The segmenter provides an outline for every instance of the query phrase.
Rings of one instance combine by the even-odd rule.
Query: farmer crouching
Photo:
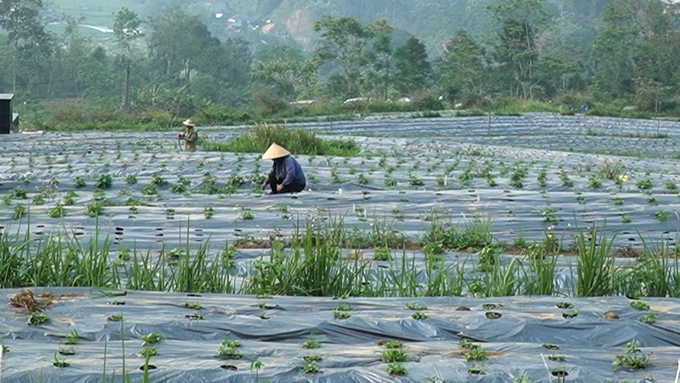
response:
[[[198,135],[195,129],[195,123],[191,119],[187,119],[183,124],[185,128],[184,132],[179,134],[178,137],[179,140],[185,140],[184,149],[186,151],[195,151],[198,138]]]
[[[272,170],[269,174],[267,179],[261,187],[263,191],[268,184],[271,188],[271,194],[298,192],[304,190],[306,183],[306,178],[299,163],[293,158],[287,150],[275,143],[274,142],[263,155],[262,159],[269,159],[273,160],[273,165]]]

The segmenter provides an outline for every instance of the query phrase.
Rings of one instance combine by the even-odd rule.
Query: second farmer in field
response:
[[[190,119],[188,119],[183,123],[185,127],[184,132],[179,134],[178,137],[179,140],[185,140],[184,149],[186,151],[195,151],[198,138],[198,135],[195,128],[196,124]]]
[[[273,160],[273,165],[272,170],[269,174],[267,179],[261,187],[263,191],[269,185],[271,188],[271,194],[298,192],[304,190],[306,183],[306,178],[299,163],[291,156],[290,152],[275,143],[274,142],[263,155],[262,159],[269,159]]]

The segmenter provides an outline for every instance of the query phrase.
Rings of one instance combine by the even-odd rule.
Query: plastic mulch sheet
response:
[[[256,378],[250,364],[256,357],[263,365],[259,372],[259,381],[290,382],[423,382],[429,377],[438,377],[439,381],[507,382],[524,373],[530,381],[545,382],[566,370],[568,382],[638,381],[650,376],[660,383],[674,381],[680,343],[679,306],[676,299],[644,299],[658,319],[654,324],[644,324],[638,319],[648,312],[632,309],[627,298],[605,298],[509,297],[489,299],[450,298],[382,299],[290,297],[259,299],[254,297],[210,294],[198,295],[130,291],[124,296],[110,296],[96,290],[58,288],[33,290],[37,297],[42,291],[65,296],[47,308],[50,318],[42,325],[27,325],[25,312],[10,307],[0,314],[3,344],[10,348],[2,357],[2,382],[35,382],[90,382],[101,381],[104,364],[109,377],[115,374],[120,382],[123,359],[122,347],[124,342],[126,369],[134,381],[140,381],[144,359],[141,355],[143,335],[154,332],[162,335],[165,340],[146,347],[156,347],[158,355],[150,358],[150,364],[157,368],[149,370],[151,382],[251,382]],[[381,360],[382,343],[388,340],[402,340],[407,357],[403,364],[407,371],[406,376],[396,377],[387,374],[387,364]],[[617,355],[623,355],[625,344],[638,340],[642,354],[652,353],[647,369],[634,372],[615,368],[612,364]],[[57,356],[71,365],[64,368],[53,367],[54,356],[67,334],[75,330],[80,338],[72,356]],[[487,360],[466,362],[460,340],[480,344],[487,354]],[[225,339],[240,340],[240,359],[226,359],[218,356],[218,349]],[[305,355],[320,355],[319,374],[305,374],[301,369]],[[419,312],[427,314],[427,319],[414,319],[406,303],[421,305]],[[301,346],[311,335],[319,341],[320,348],[306,349]],[[350,317],[344,319],[334,318],[334,310],[342,305]],[[563,301],[571,302],[573,309],[557,309],[556,304]],[[1,295],[10,298],[20,291],[6,288]],[[110,322],[107,317],[122,313],[123,322]],[[468,372],[469,367],[481,369],[485,375],[473,375]],[[615,312],[619,319],[604,319],[606,312]],[[499,319],[488,319],[487,312],[500,313]],[[199,310],[186,308],[189,302],[200,304]],[[186,315],[202,314],[202,320],[190,319]],[[546,349],[543,344],[557,345],[559,350]],[[552,360],[549,355],[562,355],[564,360]],[[121,340],[121,325],[125,332],[125,342]],[[458,311],[465,305],[470,311]],[[577,313],[572,319],[564,315]]]

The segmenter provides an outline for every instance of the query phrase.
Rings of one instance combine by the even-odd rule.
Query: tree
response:
[[[260,81],[275,88],[278,94],[287,99],[294,99],[301,89],[308,88],[315,82],[319,63],[314,57],[306,60],[284,59],[274,59],[266,62],[260,61],[256,62],[252,75],[253,79]]]
[[[446,54],[438,63],[436,68],[439,81],[448,99],[453,102],[461,100],[468,104],[474,103],[487,92],[486,81],[488,74],[486,63],[486,52],[466,31],[460,30],[454,38],[445,44]]]
[[[314,24],[314,32],[320,32],[323,40],[322,45],[318,47],[315,54],[325,61],[331,60],[337,62],[343,70],[345,79],[347,85],[346,96],[357,96],[359,92],[358,86],[360,78],[361,70],[364,64],[365,54],[364,50],[371,36],[371,32],[356,20],[350,17],[343,17],[335,19],[329,16],[324,16]]]
[[[393,60],[392,35],[395,29],[389,25],[385,19],[379,19],[373,21],[366,26],[373,37],[371,48],[367,53],[367,60],[370,65],[370,69],[366,79],[368,87],[377,91],[377,92],[383,100],[387,100],[393,81]]]
[[[408,95],[422,90],[429,86],[430,81],[432,74],[432,69],[429,62],[425,45],[416,38],[412,36],[403,44],[396,48],[395,53],[395,88],[403,95]]]
[[[141,21],[137,14],[126,7],[124,7],[116,13],[114,17],[114,33],[117,39],[122,52],[121,60],[125,65],[125,80],[123,109],[125,114],[129,114],[130,110],[129,97],[130,71],[129,57],[131,50],[131,45],[133,41],[143,36],[140,29]]]
[[[220,44],[219,40],[211,35],[206,26],[201,21],[199,17],[188,14],[180,6],[165,6],[158,17],[149,20],[152,30],[148,41],[150,56],[156,69],[161,74],[176,79],[184,77],[185,83],[189,83],[194,62],[209,49]]]
[[[528,99],[533,97],[533,88],[536,84],[536,79],[534,71],[539,55],[537,40],[545,26],[546,16],[541,0],[497,0],[487,8],[501,25],[501,30],[497,33],[498,41],[495,47],[494,55],[498,64],[501,65],[500,70],[504,75],[504,82],[510,84],[510,94]]]
[[[45,8],[44,0],[1,0],[0,5],[0,25],[8,34],[9,40],[13,48],[13,92],[17,91],[18,70],[20,66],[19,61],[23,58],[26,65],[21,65],[22,69],[28,69],[25,73],[29,76],[37,72],[38,66],[44,62],[44,57],[51,53],[51,36],[46,32],[39,13]]]

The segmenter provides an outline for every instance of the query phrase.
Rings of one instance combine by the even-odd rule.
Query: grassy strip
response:
[[[329,219],[325,223],[308,221],[298,227],[287,246],[277,241],[272,242],[272,250],[249,266],[248,277],[237,284],[233,276],[235,246],[227,243],[220,251],[212,252],[207,241],[192,251],[187,235],[185,247],[162,251],[157,255],[132,249],[113,249],[111,239],[97,240],[98,234],[85,247],[74,234],[64,233],[33,242],[29,232],[22,236],[3,235],[0,241],[0,287],[83,286],[88,287],[161,291],[281,295],[401,297],[468,295],[482,297],[516,295],[563,294],[578,296],[604,296],[626,294],[630,296],[663,296],[680,297],[680,266],[679,261],[666,258],[663,251],[645,246],[645,253],[632,267],[614,267],[609,252],[612,240],[596,227],[579,235],[577,239],[578,262],[572,269],[577,285],[558,288],[555,282],[556,264],[555,245],[546,241],[528,244],[526,256],[513,258],[508,265],[500,262],[501,246],[493,243],[488,221],[469,222],[464,228],[448,227],[436,221],[420,241],[425,253],[425,266],[416,266],[416,256],[407,254],[407,240],[377,221],[372,232],[364,233],[348,229],[340,219]],[[444,249],[462,249],[478,252],[478,257],[446,262],[441,255]],[[365,259],[358,246],[373,246],[374,260]],[[342,249],[357,249],[348,255],[343,255]],[[476,261],[472,272],[465,265]]]
[[[234,152],[243,153],[264,153],[272,143],[277,143],[291,152],[296,154],[342,156],[357,156],[360,151],[359,145],[354,140],[342,140],[338,139],[326,140],[318,138],[315,133],[304,129],[290,129],[282,125],[270,125],[262,124],[251,128],[244,134],[227,142],[209,141],[205,140],[201,141],[201,148],[206,151]]]

